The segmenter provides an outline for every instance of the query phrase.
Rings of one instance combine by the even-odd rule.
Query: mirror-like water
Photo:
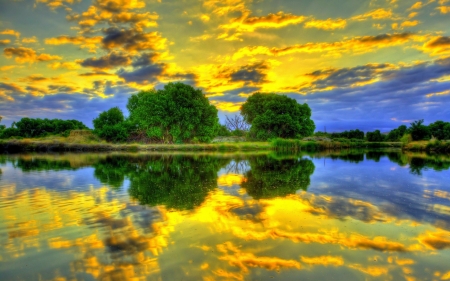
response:
[[[450,280],[450,157],[419,154],[406,154],[396,151],[343,151],[308,155],[198,154],[54,154],[0,155],[0,280],[275,280]]]

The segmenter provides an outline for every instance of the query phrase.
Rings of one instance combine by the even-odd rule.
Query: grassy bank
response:
[[[334,150],[354,148],[402,148],[402,142],[367,142],[361,141],[355,142],[347,141],[306,141],[287,139],[276,139],[271,142],[273,149],[280,151],[290,151],[294,152],[299,151],[313,151],[330,150]]]
[[[446,153],[450,153],[450,141],[429,140],[431,141],[414,141],[404,145],[402,150],[409,151],[427,152]]]

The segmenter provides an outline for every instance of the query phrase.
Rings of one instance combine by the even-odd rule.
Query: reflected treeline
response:
[[[52,170],[56,171],[67,170],[75,170],[77,169],[72,167],[69,161],[65,160],[58,160],[54,161],[52,160],[35,158],[31,159],[26,159],[20,158],[13,164],[24,172],[41,171],[47,171]]]
[[[191,209],[201,204],[209,192],[217,187],[217,174],[220,168],[226,165],[230,160],[222,158],[203,156],[195,157],[169,155],[151,156],[147,156],[131,157],[121,156],[108,157],[93,165],[95,168],[95,176],[103,183],[115,187],[121,187],[126,177],[131,182],[128,191],[131,196],[136,199],[142,204],[153,206],[158,205],[165,205],[166,207],[180,210],[187,209]]]
[[[246,189],[247,193],[251,196],[256,199],[270,198],[280,196],[284,196],[296,193],[299,189],[306,190],[310,183],[310,177],[313,173],[315,169],[315,165],[311,160],[298,157],[289,158],[279,157],[274,157],[272,154],[267,156],[253,157],[249,157],[249,162],[252,169],[245,174],[246,179],[241,186]]]

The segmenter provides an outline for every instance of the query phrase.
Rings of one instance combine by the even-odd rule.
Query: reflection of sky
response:
[[[367,201],[382,208],[384,212],[390,213],[399,218],[410,218],[415,220],[424,221],[448,220],[449,212],[439,212],[439,207],[433,211],[433,207],[437,205],[450,206],[450,200],[431,195],[427,197],[427,193],[433,193],[437,190],[449,192],[450,188],[448,181],[450,171],[423,170],[421,176],[411,174],[408,167],[401,167],[397,164],[392,162],[386,157],[382,157],[379,162],[366,160],[357,164],[341,160],[321,159],[313,159],[316,169],[311,178],[311,186],[307,189],[309,193],[350,198]]]
[[[336,280],[445,280],[449,277],[450,237],[448,225],[450,190],[445,184],[449,170],[438,172],[431,170],[422,171],[422,176],[411,174],[407,165],[403,168],[383,157],[377,162],[366,160],[356,163],[338,160],[311,158],[315,166],[308,190],[282,197],[254,200],[241,186],[252,162],[240,159],[228,162],[217,174],[218,188],[208,193],[202,203],[192,210],[167,210],[165,206],[139,206],[138,201],[125,197],[129,181],[125,180],[122,188],[117,191],[98,182],[91,167],[59,171],[35,172],[23,172],[7,163],[1,165],[0,190],[0,275],[8,280],[41,280],[54,280],[64,277],[68,280],[327,280],[332,276]]]

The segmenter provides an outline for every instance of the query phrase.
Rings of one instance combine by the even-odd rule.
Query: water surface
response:
[[[0,280],[331,280],[450,280],[450,158],[442,155],[406,154],[396,151],[343,151],[308,155],[244,154],[37,154],[0,156]]]

